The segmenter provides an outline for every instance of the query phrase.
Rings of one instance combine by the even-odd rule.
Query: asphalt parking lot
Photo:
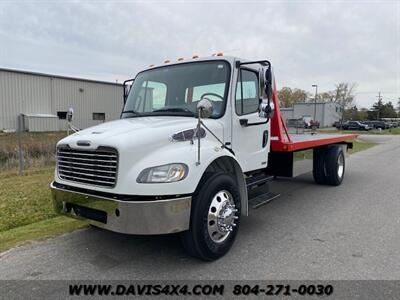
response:
[[[177,236],[133,236],[118,234],[94,228],[90,228],[45,241],[37,242],[10,250],[0,255],[0,279],[171,279],[332,279],[400,279],[400,136],[366,136],[362,138],[383,143],[368,150],[353,155],[347,160],[345,182],[339,187],[317,186],[309,173],[294,180],[278,179],[273,185],[273,190],[283,193],[281,197],[257,210],[251,210],[249,217],[243,219],[237,240],[228,255],[215,262],[207,263],[188,257],[181,247]]]

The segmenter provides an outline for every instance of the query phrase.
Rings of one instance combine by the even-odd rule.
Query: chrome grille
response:
[[[95,150],[82,150],[72,149],[68,147],[59,147],[57,150],[57,166],[58,176],[62,179],[87,184],[95,185],[103,187],[113,187],[116,183],[118,163],[118,154],[115,149],[107,147],[100,147]]]

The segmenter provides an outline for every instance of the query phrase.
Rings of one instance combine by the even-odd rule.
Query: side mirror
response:
[[[125,81],[124,80],[123,87],[123,96],[124,104],[125,104],[129,94],[131,88],[134,82],[134,79],[129,79]]]
[[[67,113],[67,117],[66,117],[68,122],[71,123],[73,119],[74,112],[73,108],[69,108],[68,112]]]
[[[271,65],[265,72],[265,76],[264,89],[266,96],[269,101],[272,100],[272,78]]]
[[[267,101],[269,102],[264,102],[264,101],[260,103],[259,110],[259,116],[260,118],[264,118],[269,119],[273,117],[274,111],[274,106],[273,102]]]
[[[266,82],[265,79],[264,68],[260,68],[259,71],[259,77],[258,75],[259,81],[259,99],[261,99],[261,100],[265,98],[265,86]]]
[[[203,98],[198,102],[197,107],[197,109],[199,113],[199,118],[208,118],[212,115],[213,111],[213,106],[211,102],[208,98]]]

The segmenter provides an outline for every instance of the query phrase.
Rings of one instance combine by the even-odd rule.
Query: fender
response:
[[[242,207],[241,212],[242,215],[248,216],[248,198],[246,181],[245,180],[242,169],[239,163],[236,159],[231,153],[232,152],[226,151],[229,153],[226,155],[220,156],[212,161],[206,168],[203,173],[210,171],[221,171],[228,174],[231,174],[237,182],[240,194],[241,206]]]
[[[115,189],[115,193],[122,194],[130,194],[147,196],[160,195],[171,195],[171,190],[176,195],[185,195],[194,193],[201,179],[209,166],[219,158],[225,157],[224,162],[230,162],[231,167],[229,167],[238,183],[241,193],[242,200],[247,201],[247,194],[245,182],[241,168],[235,157],[226,149],[222,148],[219,142],[209,139],[202,139],[201,144],[201,148],[200,165],[197,164],[197,143],[183,142],[172,142],[160,147],[155,148],[143,156],[132,165],[120,165],[120,172],[121,176],[118,179],[117,185]],[[185,163],[188,167],[188,173],[185,179],[177,182],[165,183],[137,183],[136,179],[140,172],[146,168],[168,164],[170,163]]]

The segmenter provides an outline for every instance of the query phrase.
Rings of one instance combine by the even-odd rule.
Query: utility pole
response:
[[[22,147],[22,135],[24,128],[23,129],[24,122],[24,118],[23,114],[19,114],[17,118],[17,134],[18,148],[19,168],[19,174],[20,176],[23,175],[24,167],[23,148]]]
[[[381,103],[382,98],[381,96],[381,92],[378,92],[378,97],[377,95],[378,101],[378,110],[377,115],[377,119],[378,121],[380,117]]]
[[[316,114],[317,100],[317,96],[318,86],[317,84],[313,84],[312,87],[315,87],[315,92],[314,107],[314,115],[313,119],[315,123],[316,120]]]

